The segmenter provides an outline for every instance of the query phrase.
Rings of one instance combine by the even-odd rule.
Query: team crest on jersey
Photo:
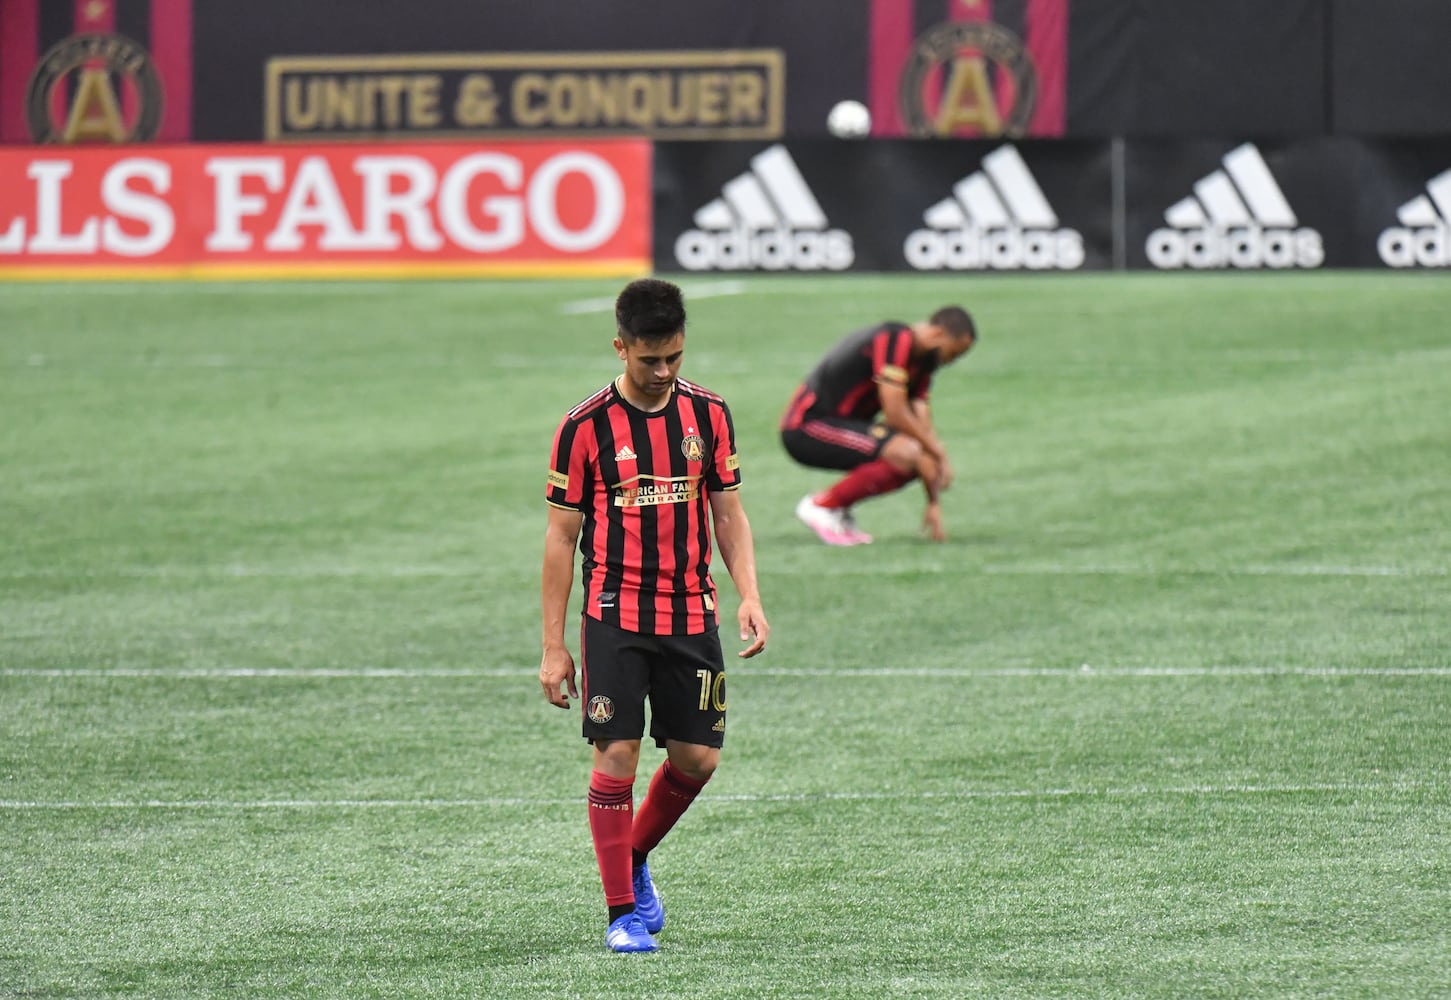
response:
[[[605,696],[595,696],[589,700],[587,715],[590,720],[597,724],[604,724],[611,720],[614,714],[614,707],[611,699]]]
[[[682,440],[681,447],[682,454],[690,461],[698,462],[704,458],[704,441],[698,434],[690,433]]]

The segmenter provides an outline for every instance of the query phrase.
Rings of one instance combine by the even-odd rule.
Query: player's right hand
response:
[[[567,710],[570,706],[569,697],[578,698],[575,665],[573,658],[567,649],[547,650],[543,654],[539,675],[545,698],[553,705]],[[567,689],[568,696],[564,693]]]
[[[942,515],[940,506],[936,501],[928,504],[924,512],[922,523],[922,532],[935,542],[946,542],[947,536],[942,524]]]

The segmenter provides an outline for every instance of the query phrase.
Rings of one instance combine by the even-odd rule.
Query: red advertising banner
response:
[[[651,263],[651,148],[644,140],[425,145],[227,146],[35,147],[0,149],[0,278],[103,277],[229,277],[626,275],[646,272]]]

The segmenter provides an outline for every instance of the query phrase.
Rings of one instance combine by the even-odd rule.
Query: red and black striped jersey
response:
[[[613,382],[570,410],[556,431],[545,499],[552,505],[584,513],[580,542],[585,614],[635,633],[682,635],[702,633],[717,626],[715,587],[710,575],[711,540],[708,519],[708,494],[738,488],[741,479],[730,411],[723,398],[683,379],[678,379],[670,402],[658,412],[644,412],[628,402]]]
[[[912,357],[913,333],[909,325],[893,320],[849,334],[828,352],[797,390],[782,420],[782,429],[794,428],[811,416],[828,416],[871,420],[881,411],[878,383],[885,382],[903,386],[911,399],[926,399],[938,364],[935,351],[916,358]]]

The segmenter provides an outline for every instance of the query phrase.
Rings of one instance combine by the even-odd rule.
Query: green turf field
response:
[[[883,276],[682,281],[692,310],[684,373],[733,405],[772,641],[767,655],[732,668],[730,731],[719,776],[651,861],[670,919],[656,956],[610,956],[583,802],[589,759],[574,716],[546,706],[538,688],[538,581],[548,446],[561,413],[617,373],[609,305],[619,282],[0,286],[0,998],[1451,997],[1451,282],[1443,276],[1322,274],[919,279]],[[957,299],[979,317],[980,346],[937,380],[936,414],[959,475],[945,502],[950,542],[919,539],[915,489],[861,506],[870,549],[826,549],[791,516],[796,498],[830,480],[787,461],[773,427],[798,377],[841,333],[887,316],[910,320]],[[731,650],[735,594],[718,566]]]

